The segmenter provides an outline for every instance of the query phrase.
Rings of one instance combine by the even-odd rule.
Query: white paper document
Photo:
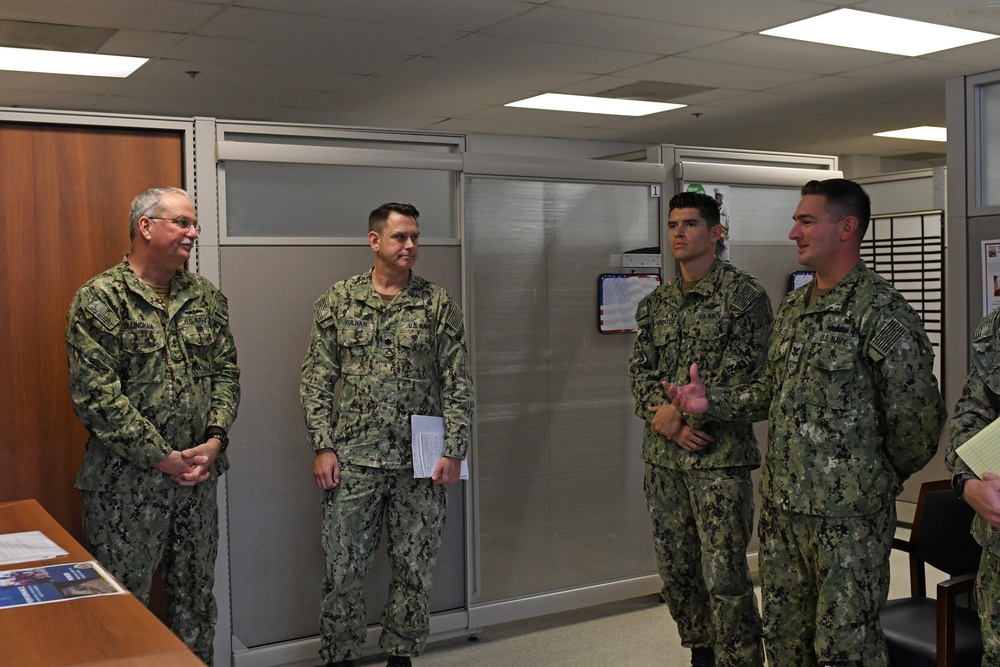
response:
[[[428,478],[432,476],[435,467],[443,452],[444,446],[444,419],[440,416],[411,415],[411,420],[413,465],[415,478]],[[461,466],[460,479],[469,480],[467,461],[462,459]]]
[[[0,565],[52,558],[69,554],[40,531],[27,531],[29,532],[10,533],[0,535]]]

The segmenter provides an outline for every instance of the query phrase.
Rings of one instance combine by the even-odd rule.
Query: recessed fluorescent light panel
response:
[[[552,93],[549,93],[506,104],[505,106],[512,107],[611,115],[636,116],[643,116],[684,107],[687,105],[679,104],[610,98]]]
[[[818,16],[764,31],[759,34],[906,56],[917,56],[989,40],[996,39],[997,35],[843,8]]]
[[[931,141],[947,142],[947,131],[945,127],[925,126],[921,126],[877,133],[873,136]]]
[[[29,49],[4,47],[0,47],[0,70],[4,70],[43,73],[124,78],[130,75],[148,60],[147,58]]]

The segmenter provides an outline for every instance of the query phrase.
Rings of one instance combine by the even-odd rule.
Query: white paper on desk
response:
[[[0,535],[0,565],[52,558],[69,554],[40,531],[27,531],[29,532],[10,533]]]
[[[411,415],[412,444],[412,455],[415,478],[428,478],[432,476],[435,466],[443,454],[444,444],[444,419],[440,416]],[[461,466],[460,479],[469,480],[467,461],[462,459]]]

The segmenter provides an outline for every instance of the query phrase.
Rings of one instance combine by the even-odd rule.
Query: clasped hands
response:
[[[672,440],[685,451],[697,453],[705,449],[714,439],[706,432],[689,426],[683,419],[682,412],[695,413],[703,413],[707,411],[707,401],[705,387],[697,375],[697,364],[691,364],[691,383],[682,387],[665,382],[662,382],[672,403],[647,406],[653,416],[649,423],[652,430]]]
[[[206,481],[210,475],[210,469],[221,450],[221,441],[211,438],[206,442],[183,451],[172,451],[154,467],[166,474],[178,485],[191,487]]]

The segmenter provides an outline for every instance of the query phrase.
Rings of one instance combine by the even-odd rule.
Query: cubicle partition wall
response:
[[[462,139],[454,136],[403,135],[238,124],[218,124],[218,171],[222,288],[228,296],[242,374],[243,395],[239,417],[232,431],[232,468],[228,476],[229,549],[233,651],[236,665],[307,664],[316,660],[322,560],[320,547],[321,493],[312,478],[313,455],[307,439],[299,397],[301,365],[306,354],[315,300],[336,281],[370,269],[374,260],[367,242],[367,213],[385,201],[412,202],[421,212],[421,249],[415,272],[444,286],[457,300],[462,298],[462,256],[459,238],[458,175]],[[466,627],[465,488],[462,482],[449,489],[449,516],[431,602],[439,632]],[[376,628],[387,591],[389,567],[383,550],[366,585],[369,625]],[[460,610],[458,619],[448,621],[451,610]]]
[[[470,291],[475,295],[471,310],[478,402],[476,547],[479,557],[470,610],[471,624],[487,624],[660,589],[643,492],[642,429],[628,385],[627,365],[634,334],[601,334],[598,329],[598,276],[623,270],[617,257],[625,250],[659,246],[660,197],[652,195],[650,185],[481,176],[468,177],[464,194]]]
[[[465,155],[462,137],[218,123],[219,276],[230,303],[243,377],[244,397],[233,433],[233,467],[228,476],[229,558],[234,663],[238,666],[307,664],[316,657],[321,577],[319,492],[310,475],[312,460],[298,398],[299,373],[307,344],[314,300],[333,282],[371,267],[371,252],[365,241],[367,212],[385,200],[412,201],[421,211],[421,250],[416,272],[445,286],[465,306],[477,385],[478,423],[471,454],[472,480],[451,488],[447,534],[439,557],[432,600],[432,634],[438,638],[504,619],[544,613],[555,608],[536,602],[557,591],[562,609],[659,590],[642,490],[641,423],[635,416],[625,374],[631,335],[601,336],[597,331],[597,282],[599,274],[620,271],[623,250],[659,245],[659,200],[650,185],[662,186],[663,166]],[[389,574],[382,554],[366,587],[372,648]],[[575,592],[595,586],[602,592],[582,600]],[[514,600],[521,605],[498,612],[491,605]],[[475,618],[470,607],[494,609]]]

